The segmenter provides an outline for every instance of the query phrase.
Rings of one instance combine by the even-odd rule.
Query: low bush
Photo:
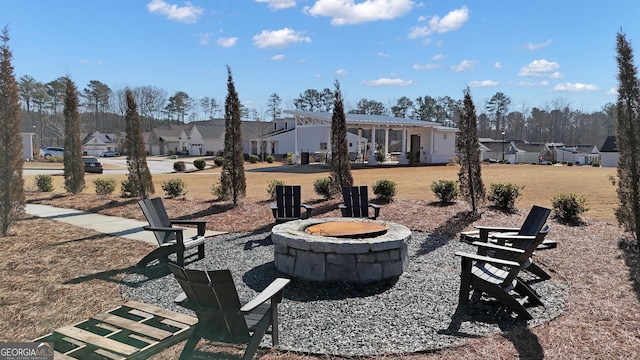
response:
[[[289,152],[286,154],[285,161],[287,164],[292,164],[293,162],[293,154],[290,152]]]
[[[52,176],[47,174],[40,174],[35,177],[34,181],[38,191],[43,192],[52,192],[54,189]]]
[[[116,180],[112,178],[98,178],[93,181],[95,187],[95,191],[97,195],[102,195],[104,196],[112,194],[115,190],[116,186]]]
[[[272,155],[268,155],[265,157],[265,161],[270,164],[274,162],[275,161],[275,157]]]
[[[175,179],[170,179],[162,183],[162,188],[167,196],[173,198],[186,194],[185,190],[186,186],[185,182],[179,178],[173,178]]]
[[[584,197],[571,193],[566,194],[562,193],[557,195],[552,198],[552,204],[554,211],[556,217],[566,222],[577,222],[579,219],[579,215],[587,211],[588,211],[587,202]]]
[[[130,198],[138,196],[138,189],[135,187],[133,182],[129,181],[129,179],[126,179],[121,181],[121,196],[126,198]]]
[[[395,182],[391,180],[386,179],[377,180],[372,186],[373,192],[379,200],[387,202],[393,201],[394,196],[397,194],[397,186]]]
[[[228,189],[226,189],[221,185],[219,181],[218,182],[213,184],[211,188],[212,195],[217,196],[215,197],[219,200],[225,201],[229,199],[231,195]]]
[[[457,181],[449,180],[440,180],[434,181],[431,185],[431,190],[441,202],[448,203],[454,202],[461,194],[459,186]]]
[[[518,198],[522,196],[521,192],[524,188],[524,186],[520,187],[511,183],[492,183],[488,192],[487,199],[492,202],[495,206],[503,209],[512,210],[515,208],[515,203]]]
[[[567,166],[572,166],[575,164],[573,162],[569,161],[568,163],[567,161]]]
[[[258,163],[260,161],[260,157],[258,155],[252,154],[248,157],[249,162],[253,164]]]
[[[194,168],[195,167],[199,170],[203,170],[206,166],[206,160],[204,159],[197,159],[193,161]]]
[[[173,163],[173,169],[178,172],[182,172],[186,171],[186,165],[184,161],[177,161]]]
[[[326,177],[320,178],[315,179],[313,184],[315,193],[322,196],[326,199],[330,199],[334,197],[338,192],[337,188],[330,177]]]
[[[592,167],[600,167],[601,165],[599,161],[595,161],[591,163]]]
[[[224,157],[220,156],[218,156],[214,158],[214,164],[217,166],[222,166],[224,163]]]
[[[285,185],[284,181],[275,179],[271,179],[268,184],[267,191],[269,195],[271,200],[275,200],[276,198],[276,186],[281,185]]]

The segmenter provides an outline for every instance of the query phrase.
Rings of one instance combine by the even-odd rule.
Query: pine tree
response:
[[[8,30],[5,26],[0,37],[1,43],[0,48],[0,130],[0,177],[0,236],[7,236],[11,226],[23,212],[25,203],[23,172],[23,148],[21,134],[21,125],[20,104],[18,84],[15,78],[14,69],[11,63],[12,53],[8,46],[9,36]]]
[[[619,158],[617,170],[618,180],[617,192],[620,203],[619,207],[615,210],[616,217],[619,223],[634,234],[636,241],[640,244],[640,182],[640,86],[631,46],[625,35],[619,32],[617,38],[618,85],[618,97],[616,106],[617,126],[616,140],[619,153]]]
[[[463,196],[471,206],[472,214],[477,214],[479,205],[484,201],[485,191],[481,176],[480,155],[480,146],[478,137],[477,118],[474,104],[468,87],[464,91],[463,108],[460,117],[458,127],[460,131],[456,137],[456,147],[459,154],[459,162],[461,166],[458,174],[461,191]]]
[[[75,194],[79,193],[85,188],[84,171],[84,164],[82,158],[82,147],[80,135],[80,118],[78,110],[79,103],[77,87],[71,79],[67,77],[65,80],[65,93],[63,114],[65,122],[64,163],[64,169],[65,189],[69,192]]]
[[[132,196],[138,196],[145,199],[152,195],[155,191],[151,176],[146,159],[146,154],[140,119],[137,110],[137,106],[131,91],[128,87],[125,91],[127,105],[127,109],[125,114],[126,134],[127,160],[129,174],[127,174]]]
[[[335,83],[334,102],[331,127],[331,146],[330,171],[330,176],[335,187],[339,193],[341,187],[352,186],[353,180],[348,152],[347,129],[342,96],[339,83],[337,80]]]
[[[230,67],[227,65],[228,76],[228,80],[227,84],[228,92],[225,102],[225,128],[224,151],[224,160],[220,180],[220,186],[224,195],[231,197],[234,205],[237,205],[239,198],[244,198],[246,194],[246,181],[244,171],[244,163],[241,124],[241,105],[234,84]]]

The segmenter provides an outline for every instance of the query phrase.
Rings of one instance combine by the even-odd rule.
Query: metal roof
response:
[[[446,129],[457,130],[456,128],[447,127],[440,123],[413,119],[393,117],[391,116],[373,115],[359,114],[345,113],[346,121],[347,125],[370,125],[393,126],[403,126],[426,127],[430,127]],[[329,123],[331,122],[333,113],[331,112],[318,112],[294,110],[284,110],[283,113],[293,115],[294,117],[298,117],[318,120]]]

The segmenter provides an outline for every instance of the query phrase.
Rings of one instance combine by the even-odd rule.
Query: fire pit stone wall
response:
[[[407,245],[411,238],[411,231],[406,227],[400,224],[378,221],[385,224],[390,228],[384,234],[373,237],[356,238],[332,237],[306,234],[305,230],[308,226],[329,221],[373,221],[369,220],[344,218],[315,218],[309,219],[292,221],[277,225],[272,230],[272,240],[274,244],[274,264],[279,271],[300,279],[314,281],[342,281],[358,283],[374,282],[400,276],[407,267]]]

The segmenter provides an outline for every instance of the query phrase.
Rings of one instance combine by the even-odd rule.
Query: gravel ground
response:
[[[568,304],[569,290],[567,283],[555,275],[553,279],[542,282],[531,281],[530,285],[542,297],[545,307],[528,308],[534,319],[528,322],[521,321],[488,299],[472,302],[468,310],[457,309],[459,284],[460,259],[453,254],[459,250],[473,252],[475,248],[450,237],[414,231],[409,248],[410,259],[407,270],[397,280],[365,285],[338,283],[319,284],[294,279],[285,290],[283,302],[279,305],[280,325],[280,349],[312,354],[323,354],[345,356],[366,356],[420,352],[463,344],[467,338],[478,337],[501,332],[517,327],[532,327],[548,321],[562,313]],[[232,233],[219,236],[207,241],[205,259],[189,264],[187,268],[207,270],[227,268],[231,270],[241,298],[248,300],[279,275],[273,264],[273,246],[270,240],[270,232],[247,234]],[[146,302],[177,311],[189,313],[172,302],[182,290],[164,264],[156,263],[136,273],[128,274],[123,280],[122,291],[125,298]],[[269,347],[270,339],[266,336],[263,344]]]

